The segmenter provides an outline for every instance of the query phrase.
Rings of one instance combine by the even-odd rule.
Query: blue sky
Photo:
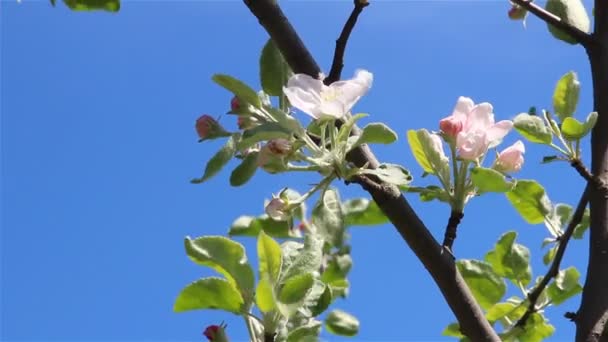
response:
[[[246,340],[246,331],[241,320],[232,315],[209,311],[175,314],[171,310],[175,296],[186,283],[212,273],[189,262],[183,251],[183,236],[225,234],[231,222],[241,214],[262,214],[263,200],[287,185],[304,192],[317,177],[257,173],[252,182],[241,188],[228,187],[229,168],[205,185],[191,185],[188,180],[201,174],[206,161],[219,148],[220,142],[199,144],[192,125],[203,112],[217,117],[229,108],[230,94],[209,80],[213,72],[229,73],[259,88],[257,58],[267,35],[240,1],[124,1],[120,14],[74,13],[61,4],[54,9],[45,1],[1,1],[0,6],[1,44],[1,138],[2,154],[1,340],[201,340],[204,326],[226,320],[233,341]],[[398,143],[373,148],[380,160],[403,164],[415,174],[417,184],[426,184],[405,142],[405,130],[415,128],[437,129],[438,120],[450,113],[458,96],[470,96],[476,101],[493,103],[497,119],[509,119],[533,105],[549,108],[554,84],[566,71],[577,71],[583,87],[578,116],[586,116],[591,108],[591,81],[584,51],[551,38],[543,22],[529,17],[527,29],[507,19],[508,1],[373,1],[361,17],[348,47],[344,76],[350,77],[356,68],[366,68],[375,74],[374,87],[355,109],[372,115],[363,122],[384,121],[400,134]],[[353,313],[361,320],[361,332],[353,341],[390,341],[449,340],[439,334],[454,318],[428,274],[391,225],[352,229],[354,267],[351,273],[351,296],[333,306]],[[544,274],[540,244],[547,233],[543,225],[531,226],[522,221],[502,195],[489,195],[469,203],[454,249],[459,258],[482,258],[504,231],[515,229],[532,254],[534,276]],[[352,1],[283,1],[283,8],[322,67],[328,72],[337,35],[351,10]],[[584,184],[566,164],[539,165],[540,158],[549,152],[544,147],[527,145],[526,163],[518,178],[539,178],[553,201],[576,204]],[[407,197],[439,240],[450,211],[446,205],[422,203],[414,196]],[[549,319],[558,329],[552,340],[573,340],[574,327],[561,314],[578,309],[578,297],[548,311]],[[567,252],[563,266],[577,265],[584,277],[586,261],[585,241],[573,241]],[[358,186],[341,187],[343,199],[365,195]],[[255,259],[255,240],[243,238],[251,259]],[[223,117],[221,123],[235,129],[232,117]],[[513,131],[505,141],[510,144],[519,138]],[[340,340],[334,336],[323,334],[328,340]]]

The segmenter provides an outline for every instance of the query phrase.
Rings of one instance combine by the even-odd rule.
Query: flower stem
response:
[[[244,315],[243,317],[245,321],[248,331],[250,337],[250,341],[254,342],[258,342],[259,341],[255,329],[253,325],[254,324],[251,317],[248,315]]]

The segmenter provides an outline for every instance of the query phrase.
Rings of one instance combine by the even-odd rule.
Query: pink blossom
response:
[[[521,168],[524,162],[523,154],[525,153],[525,147],[522,141],[518,140],[517,142],[503,150],[498,156],[495,164],[495,168],[505,173],[518,172]]]
[[[212,117],[208,115],[203,115],[197,119],[195,126],[199,138],[203,140],[211,137],[220,126],[218,122]]]
[[[231,111],[233,112],[237,112],[240,108],[240,103],[238,97],[234,96],[231,100],[230,105],[231,103]]]
[[[467,160],[475,160],[487,152],[488,148],[494,147],[499,144],[502,139],[511,129],[513,125],[512,121],[506,120],[495,123],[492,105],[486,102],[475,105],[472,99],[460,96],[453,111],[452,115],[440,121],[440,126],[445,133],[450,136],[456,132],[456,146],[460,157]]]

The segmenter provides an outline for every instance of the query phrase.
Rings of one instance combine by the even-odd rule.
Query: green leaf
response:
[[[586,33],[590,32],[590,20],[583,4],[581,0],[548,0],[545,7],[546,10],[558,16],[563,22],[580,30]],[[575,38],[574,38],[560,29],[548,23],[546,24],[550,32],[555,38],[574,45],[578,43]]]
[[[259,97],[257,93],[243,82],[235,78],[228,75],[222,74],[215,74],[212,78],[214,82],[218,84],[231,92],[235,95],[241,100],[247,103],[252,105],[257,108],[261,108],[261,102]]]
[[[585,232],[589,227],[590,223],[590,213],[588,208],[586,208],[584,212],[584,214],[580,223],[576,226],[572,236],[575,239],[582,239]]]
[[[353,147],[353,148],[360,145],[365,144],[377,143],[380,144],[391,144],[397,140],[397,134],[391,129],[383,123],[370,123],[364,127],[359,138]]]
[[[561,160],[559,156],[558,156],[552,155],[554,156],[544,156],[541,162],[541,163],[545,164],[550,163],[552,162]]]
[[[284,59],[281,53],[277,48],[272,39],[269,39],[263,48],[260,59],[260,76],[262,88],[267,95],[276,96],[282,96],[282,88],[289,77],[291,72]]]
[[[383,163],[379,165],[377,169],[362,169],[360,172],[367,174],[371,174],[376,176],[384,182],[388,183],[393,184],[400,187],[405,187],[410,184],[413,179],[409,171],[400,165],[396,164]]]
[[[471,291],[473,295],[479,303],[482,308],[487,309],[499,301],[503,297],[506,292],[506,285],[502,278],[496,274],[490,264],[477,260],[463,259],[457,261],[457,267]]]
[[[202,278],[188,285],[181,291],[176,300],[173,308],[175,312],[182,312],[191,310],[208,309],[218,309],[239,314],[244,303],[244,301],[238,290],[229,282],[223,279],[217,278]]]
[[[338,142],[343,142],[347,141],[347,140],[350,135],[352,129],[356,122],[362,118],[368,116],[368,114],[363,113],[359,113],[350,117],[340,128],[337,139]]]
[[[232,171],[230,178],[230,185],[237,187],[243,185],[251,179],[255,173],[257,169],[257,161],[259,152],[255,151],[250,153],[246,155],[242,162]]]
[[[274,285],[277,280],[278,280],[282,262],[282,252],[279,244],[261,230],[258,239],[257,246],[259,262],[259,268],[260,278],[264,278],[268,279],[271,285]]]
[[[337,335],[346,336],[354,336],[358,333],[359,327],[359,322],[357,318],[346,312],[341,310],[334,310],[326,317],[325,321],[325,325],[328,331],[333,334]]]
[[[589,132],[585,132],[584,124],[580,122],[576,119],[572,117],[566,117],[563,122],[561,126],[561,131],[564,138],[568,140],[575,141],[585,136]]]
[[[503,193],[508,191],[512,189],[515,184],[506,180],[505,176],[501,173],[493,169],[480,167],[474,167],[471,171],[471,179],[476,188],[481,192],[499,192]]]
[[[300,237],[301,235],[297,230],[291,229],[291,225],[289,221],[276,221],[272,219],[265,214],[264,214],[256,218],[251,216],[242,216],[236,219],[231,226],[228,233],[229,236],[252,236],[257,237],[261,230],[267,234],[275,238],[281,238]]]
[[[78,11],[88,11],[103,10],[111,12],[118,12],[120,9],[120,0],[64,0],[64,2],[71,10]],[[53,6],[55,1],[51,1]]]
[[[343,240],[345,227],[344,220],[344,215],[342,211],[341,203],[339,195],[337,191],[333,189],[328,189],[323,192],[312,211],[312,222],[323,238],[334,246],[340,246]]]
[[[221,236],[205,236],[193,239],[186,237],[184,242],[187,255],[196,263],[202,265],[210,267],[222,274],[227,278],[229,282],[239,289],[246,299],[253,292],[254,284],[254,276],[253,271],[248,262],[244,247],[239,243]]]
[[[276,306],[274,298],[272,286],[267,278],[261,278],[256,288],[255,294],[255,298],[256,304],[261,312],[266,313],[274,310]]]
[[[248,130],[244,131],[241,139],[238,143],[238,149],[243,150],[252,146],[259,142],[278,138],[289,139],[292,133],[277,123],[273,122],[269,122],[260,125]]]
[[[459,338],[461,338],[465,337],[460,330],[460,327],[458,323],[451,323],[446,327],[442,333],[442,335],[447,336]]]
[[[299,342],[308,341],[308,338],[315,338],[309,341],[317,341],[320,333],[321,327],[321,322],[316,320],[312,320],[305,325],[298,327],[290,332],[287,338],[287,342]]]
[[[519,305],[515,303],[509,302],[501,302],[503,303],[498,303],[489,308],[486,313],[486,317],[490,322],[494,322],[502,319],[506,317],[507,318],[512,321],[517,321],[525,312],[527,308],[523,305]]]
[[[520,244],[515,243],[517,233],[513,231],[503,234],[495,245],[494,249],[486,254],[485,259],[493,268],[497,275],[510,279],[515,284],[521,283],[525,286],[530,282],[532,275],[531,267],[529,263],[530,255],[528,248]]]
[[[313,277],[311,273],[304,273],[302,274],[296,275],[286,280],[280,290],[279,295],[279,300],[283,303],[287,304],[291,304],[299,302],[305,297],[312,287],[314,283]]]
[[[318,272],[322,262],[323,251],[322,250],[324,241],[318,235],[308,234],[305,237],[304,245],[296,243],[285,243],[281,246],[283,258],[283,265],[281,273],[283,279],[288,279],[297,274]]]
[[[223,147],[209,160],[207,164],[204,172],[203,177],[199,178],[192,179],[190,183],[197,184],[204,182],[214,176],[231,160],[233,156],[236,151],[236,147],[235,136],[231,136]]]
[[[533,314],[529,316],[523,329],[519,328],[521,329],[517,335],[518,341],[533,342],[539,342],[543,341],[554,333],[555,329],[552,325],[548,324],[543,316],[537,313],[533,313]]]
[[[580,83],[575,72],[571,71],[561,77],[556,85],[553,96],[553,105],[555,113],[560,119],[561,121],[565,121],[566,118],[571,117],[574,113],[578,104],[580,89]]]
[[[527,223],[532,224],[537,224],[542,223],[551,210],[551,203],[545,192],[544,188],[538,183],[532,180],[519,180],[511,191],[506,193],[507,198],[514,207]]]
[[[515,129],[525,138],[529,141],[534,143],[545,144],[551,144],[552,140],[552,133],[549,127],[546,126],[542,118],[525,113],[521,113],[515,117],[513,121]]]
[[[321,295],[316,299],[315,305],[311,307],[311,316],[317,316],[324,312],[329,306],[333,300],[333,296],[332,291],[330,286],[323,284],[323,291]],[[312,292],[314,291],[314,286]]]
[[[583,288],[579,283],[580,274],[577,269],[573,267],[568,268],[560,271],[553,282],[547,287],[547,293],[554,305],[558,305],[575,295],[581,292]]]
[[[445,180],[449,180],[449,162],[448,158],[436,149],[431,133],[424,129],[416,131],[414,130],[408,130],[407,135],[408,141],[413,154],[416,160],[426,173],[433,174],[441,174]]]
[[[558,245],[554,245],[556,246],[551,247],[543,257],[543,262],[546,266],[547,265],[552,262],[554,258],[558,248]]]
[[[340,282],[345,279],[352,266],[352,258],[347,254],[343,255],[336,255],[328,262],[327,266],[321,276],[321,279],[324,283],[331,284],[338,282]]]
[[[407,187],[406,192],[419,193],[420,200],[424,202],[428,202],[436,199],[442,202],[450,203],[451,199],[449,194],[443,188],[433,185],[425,187]]]
[[[345,226],[357,226],[378,225],[383,224],[388,222],[388,219],[374,201],[363,198],[346,200],[342,205],[342,210],[345,216]]]

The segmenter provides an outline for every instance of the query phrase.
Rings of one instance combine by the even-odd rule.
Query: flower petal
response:
[[[474,103],[472,99],[470,98],[461,96],[458,99],[454,109],[452,115],[463,122],[466,122],[466,118],[473,108],[474,107]]]
[[[493,108],[490,103],[484,102],[474,106],[469,115],[465,129],[466,130],[485,130],[491,127],[494,123],[494,119]]]
[[[284,86],[283,91],[287,97],[291,105],[314,118],[320,117],[319,108],[321,101],[317,93],[312,92],[308,92],[303,89],[296,87],[289,88]]]
[[[489,148],[492,148],[498,145],[502,140],[509,132],[513,126],[513,122],[508,120],[504,120],[495,124],[488,129],[487,130],[487,135],[489,143]]]

